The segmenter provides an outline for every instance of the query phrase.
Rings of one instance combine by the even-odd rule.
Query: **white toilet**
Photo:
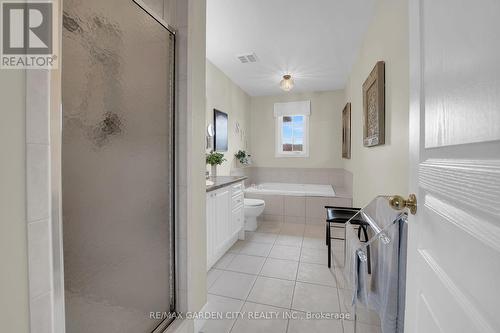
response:
[[[265,206],[265,201],[257,199],[250,199],[244,198],[244,214],[245,218],[244,231],[255,231],[258,225],[257,222],[257,217],[261,215],[264,210]]]

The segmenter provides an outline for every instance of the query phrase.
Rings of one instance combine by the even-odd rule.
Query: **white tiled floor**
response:
[[[244,273],[251,274],[258,274],[261,270],[266,260],[265,257],[252,256],[243,254],[236,254],[232,260],[226,268],[228,270]]]
[[[300,257],[301,248],[299,247],[294,247],[279,245],[275,244],[272,249],[270,255],[269,253],[269,257],[279,259],[298,261],[299,261]]]
[[[295,261],[279,259],[268,257],[259,275],[270,277],[282,279],[290,280],[294,281],[296,279],[298,266],[299,262]]]
[[[291,304],[294,291],[295,282],[293,281],[259,276],[256,281],[247,299],[248,301],[289,309]]]
[[[347,292],[341,289],[345,284],[340,279],[341,274],[335,271],[336,260],[331,270],[327,266],[327,253],[324,237],[325,230],[324,225],[314,225],[268,222],[261,222],[256,233],[246,233],[246,240],[237,242],[219,262],[209,271],[207,279],[208,297],[207,311],[224,312],[267,312],[274,313],[275,317],[271,319],[257,319],[246,316],[219,320],[207,320],[200,332],[207,333],[241,332],[284,333],[306,332],[311,333],[353,333],[353,322],[332,319],[306,319],[306,312],[320,312],[337,313],[350,310],[345,304]],[[378,327],[362,324],[361,331],[368,333],[379,333]],[[334,244],[335,248],[343,251],[343,244]]]

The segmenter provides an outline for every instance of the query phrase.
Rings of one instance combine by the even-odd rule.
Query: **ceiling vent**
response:
[[[246,63],[254,63],[258,61],[258,59],[255,53],[253,53],[251,54],[241,55],[237,56],[237,57],[241,63],[245,64]]]

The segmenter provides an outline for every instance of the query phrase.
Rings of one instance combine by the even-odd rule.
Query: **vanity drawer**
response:
[[[233,198],[237,196],[243,196],[243,183],[238,183],[233,185],[232,184],[231,190]]]
[[[238,208],[242,206],[243,206],[244,200],[243,193],[240,194],[232,197],[232,208],[233,210]]]

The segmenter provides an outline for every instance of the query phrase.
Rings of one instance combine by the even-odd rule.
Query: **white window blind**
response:
[[[310,111],[310,100],[306,101],[289,102],[283,103],[274,103],[274,117],[290,116],[299,115],[309,116],[311,112]]]

